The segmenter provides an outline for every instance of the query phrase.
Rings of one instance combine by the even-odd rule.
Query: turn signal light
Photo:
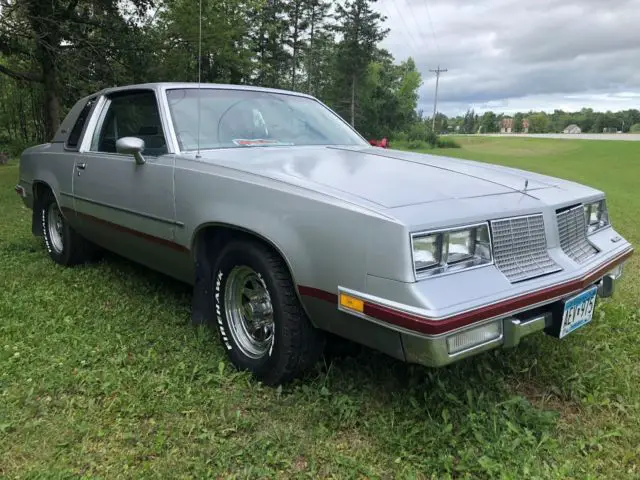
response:
[[[363,300],[354,297],[341,292],[340,297],[340,305],[347,309],[356,311],[362,313],[364,310],[364,304]]]

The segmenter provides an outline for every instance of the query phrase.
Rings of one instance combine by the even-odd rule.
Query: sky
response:
[[[557,108],[573,112],[587,106],[600,111],[640,108],[640,0],[378,0],[373,7],[388,18],[383,25],[391,30],[381,45],[390,51],[398,61],[413,57],[423,77],[418,109],[432,116],[436,74],[428,71],[439,66],[448,70],[439,77],[438,111],[450,116],[462,114],[469,108],[474,108],[478,114],[488,110],[506,113],[534,110],[552,111]]]

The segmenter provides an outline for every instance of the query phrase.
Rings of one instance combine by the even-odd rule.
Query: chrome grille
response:
[[[568,256],[578,263],[582,263],[597,254],[598,250],[587,240],[586,229],[586,223],[584,211],[582,204],[578,206],[556,213],[561,248]]]
[[[494,260],[496,265],[511,282],[518,282],[562,270],[548,255],[543,216],[539,214],[530,216],[509,218],[491,221],[491,226]]]

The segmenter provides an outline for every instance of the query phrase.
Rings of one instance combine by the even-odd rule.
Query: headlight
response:
[[[599,201],[584,205],[585,218],[587,229],[587,234],[593,233],[609,225],[609,221],[608,212],[605,199]]]
[[[484,223],[467,227],[414,234],[412,236],[413,259],[416,276],[424,276],[460,270],[492,263],[490,239],[488,225]]]

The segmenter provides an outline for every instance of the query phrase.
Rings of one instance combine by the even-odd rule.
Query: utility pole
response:
[[[437,107],[439,77],[441,73],[447,72],[447,69],[440,69],[440,68],[439,64],[436,70],[429,69],[431,70],[428,71],[436,73],[436,84],[435,91],[434,106],[432,122],[432,129],[435,133],[435,123]]]

